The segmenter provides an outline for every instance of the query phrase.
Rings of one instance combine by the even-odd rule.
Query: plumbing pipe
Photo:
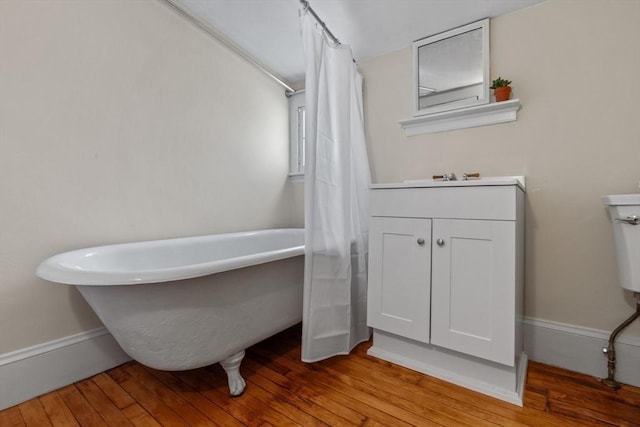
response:
[[[601,383],[615,390],[621,389],[621,385],[614,379],[616,367],[615,349],[614,345],[616,337],[628,326],[635,320],[640,317],[640,293],[634,291],[634,295],[636,300],[636,312],[628,318],[613,331],[609,339],[608,346],[603,349],[603,353],[607,355],[608,363],[607,361],[608,373],[608,377],[601,380]]]

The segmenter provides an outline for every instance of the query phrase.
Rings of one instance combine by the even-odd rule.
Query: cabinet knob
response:
[[[418,238],[417,241],[418,245],[423,246],[425,244],[425,240],[422,238]]]
[[[443,247],[445,244],[444,240],[440,238],[436,240],[436,242],[439,247]]]

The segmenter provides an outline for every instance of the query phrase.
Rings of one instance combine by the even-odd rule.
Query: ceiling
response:
[[[342,43],[350,45],[355,59],[361,61],[410,46],[413,41],[487,17],[492,18],[537,4],[544,0],[309,0],[310,5],[331,31]],[[304,56],[298,16],[299,0],[168,0],[173,4],[218,33],[252,57],[274,74],[290,84],[295,84],[304,80]]]

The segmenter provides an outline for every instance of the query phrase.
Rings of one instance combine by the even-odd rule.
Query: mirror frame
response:
[[[489,18],[484,19],[425,38],[413,42],[413,91],[412,95],[413,111],[413,116],[419,116],[441,112],[455,110],[472,106],[486,104],[490,102],[489,80],[490,76],[489,71],[490,58],[489,41]],[[451,103],[439,104],[420,109],[419,104],[419,61],[418,52],[420,47],[445,39],[477,29],[482,29],[482,44],[483,88],[482,95],[479,99],[455,102],[455,106]]]

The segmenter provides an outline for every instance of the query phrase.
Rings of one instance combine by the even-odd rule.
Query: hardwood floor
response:
[[[313,365],[300,362],[300,328],[294,327],[249,349],[241,367],[247,386],[244,394],[237,398],[229,398],[224,371],[217,365],[185,372],[166,372],[153,370],[132,362],[0,412],[0,426],[279,426],[495,426],[592,426],[640,426],[640,389],[627,386],[616,392],[601,385],[597,379],[530,361],[523,409],[515,406],[365,355],[370,343],[362,343],[351,356],[333,358]]]

